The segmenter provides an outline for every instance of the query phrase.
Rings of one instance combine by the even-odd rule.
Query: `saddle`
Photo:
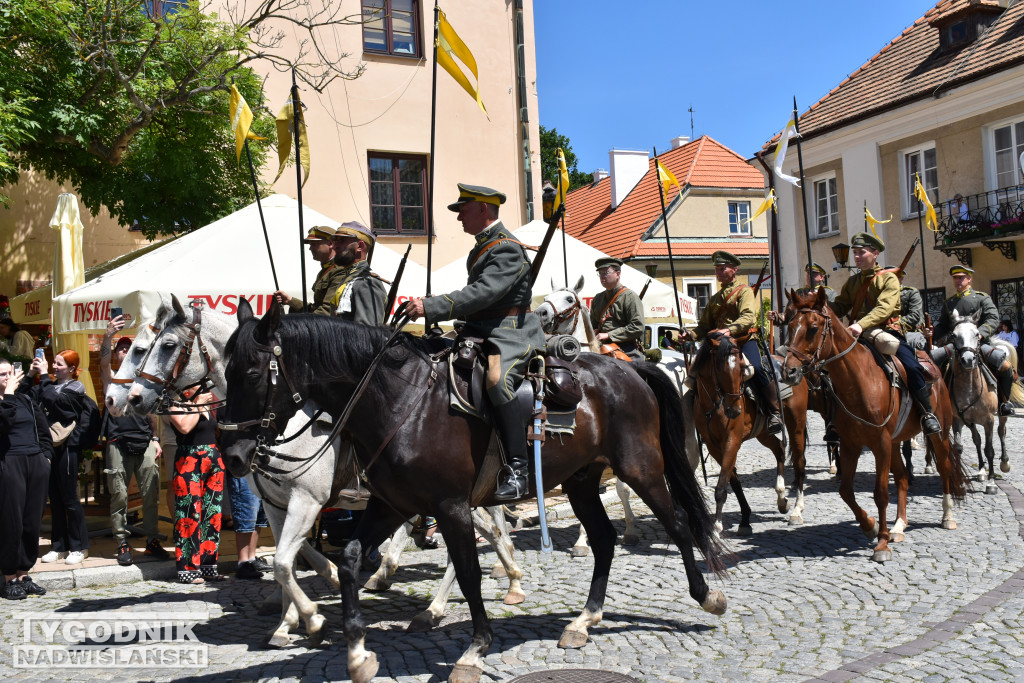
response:
[[[885,372],[891,383],[897,379],[905,384],[906,371],[902,363],[895,355],[887,356],[878,351],[872,343],[860,337],[857,341],[870,350],[876,362]],[[942,374],[927,352],[919,349],[915,349],[915,355],[922,368],[922,377],[927,385],[931,385],[941,379]]]

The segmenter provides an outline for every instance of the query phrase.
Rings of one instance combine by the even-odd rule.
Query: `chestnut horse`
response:
[[[409,517],[418,512],[436,517],[474,624],[471,644],[456,664],[449,681],[476,683],[482,674],[483,656],[494,639],[481,596],[481,574],[471,517],[471,506],[491,503],[500,462],[488,454],[493,431],[485,422],[450,409],[444,340],[418,338],[326,316],[299,314],[282,317],[276,303],[261,321],[254,318],[245,303],[239,305],[239,327],[228,344],[227,405],[221,414],[226,465],[236,476],[263,466],[263,447],[306,401],[317,401],[350,436],[360,475],[374,496],[344,552],[340,573],[349,675],[357,683],[369,681],[377,671],[376,655],[365,648],[366,623],[361,613],[356,584],[364,544],[376,545]],[[661,371],[647,363],[628,364],[596,354],[586,354],[576,362],[583,396],[576,415],[576,430],[572,438],[547,440],[543,450],[543,479],[546,489],[560,484],[591,540],[595,559],[589,595],[583,612],[563,630],[561,647],[583,648],[591,628],[601,621],[616,534],[598,495],[601,476],[607,466],[648,504],[679,549],[686,569],[690,596],[708,612],[723,614],[726,596],[708,587],[692,552],[695,543],[712,571],[724,573],[723,549],[676,428],[682,413],[677,391]]]
[[[741,509],[741,520],[737,530],[738,535],[749,535],[751,510],[735,470],[738,450],[744,441],[754,438],[771,450],[777,461],[776,493],[779,512],[785,513],[789,508],[784,476],[785,452],[779,439],[767,432],[767,423],[759,414],[754,400],[744,390],[742,351],[732,338],[713,331],[704,340],[690,370],[694,383],[694,415],[696,426],[709,450],[721,469],[715,490],[716,524],[721,531],[723,509],[729,485],[733,489]],[[808,401],[808,390],[806,381],[798,381],[793,388],[793,394],[782,403],[786,428],[789,436],[794,474],[793,489],[796,498],[789,524],[803,524],[805,469],[805,429]]]
[[[909,417],[899,426],[900,409],[903,402],[912,400],[887,375],[868,348],[854,337],[829,306],[824,291],[802,295],[790,290],[786,316],[790,339],[786,359],[787,375],[817,373],[835,406],[834,423],[840,436],[840,495],[853,512],[855,519],[866,536],[879,539],[871,559],[882,563],[892,558],[888,543],[902,541],[907,523],[906,504],[908,482],[907,471],[897,450],[898,444],[921,432],[919,410],[911,403]],[[943,529],[956,529],[952,503],[965,499],[968,483],[959,448],[951,448],[950,433],[952,410],[949,395],[943,382],[939,381],[930,386],[931,404],[941,426],[940,433],[928,437],[943,486]],[[876,474],[874,497],[879,519],[872,518],[857,504],[854,494],[854,478],[859,457],[865,446],[875,455]],[[890,467],[897,487],[897,517],[890,537],[886,514],[889,499],[888,482]],[[905,384],[905,370],[898,364],[900,379]]]

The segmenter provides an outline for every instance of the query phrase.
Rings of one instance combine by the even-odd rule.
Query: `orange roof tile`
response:
[[[995,5],[994,0],[942,0],[800,116],[799,122],[800,132],[805,139],[906,104],[933,96],[937,89],[947,90],[1024,62],[1024,2],[1015,3],[998,17],[983,36],[962,46],[945,51],[940,51],[940,32],[935,24],[944,25],[948,21],[974,8],[990,14]],[[769,150],[778,138],[777,133],[764,147]]]
[[[648,171],[615,209],[611,210],[611,178],[605,178],[593,184],[570,192],[567,197],[566,232],[609,255],[619,258],[633,258],[642,244],[639,237],[661,217],[661,206],[654,160],[650,158]],[[680,182],[684,188],[763,188],[765,184],[763,175],[738,154],[708,136],[702,136],[684,145],[662,154],[657,158]],[[666,207],[674,200],[681,190],[671,186],[666,196]]]

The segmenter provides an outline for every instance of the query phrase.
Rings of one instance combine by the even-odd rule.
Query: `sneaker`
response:
[[[124,566],[131,566],[133,563],[133,559],[130,545],[126,541],[122,541],[116,553],[116,558],[119,565]]]
[[[40,561],[44,563],[53,563],[59,560],[68,557],[66,552],[49,551],[40,558]]]
[[[258,557],[250,562],[256,569],[263,573],[273,572],[273,567],[263,559]]]
[[[263,578],[263,574],[250,560],[239,564],[236,570],[236,578],[246,580],[259,580]]]
[[[46,589],[33,581],[30,577],[26,575],[19,581],[17,583],[27,595],[36,595],[41,596],[47,593]]]
[[[65,564],[72,565],[81,564],[88,556],[88,549],[83,551],[72,551],[68,553],[65,559]]]
[[[27,593],[21,585],[21,581],[7,581],[0,590],[0,597],[10,600],[23,600],[27,598]]]
[[[145,554],[161,561],[166,561],[171,559],[169,553],[161,544],[158,538],[152,538],[147,544],[145,550]]]

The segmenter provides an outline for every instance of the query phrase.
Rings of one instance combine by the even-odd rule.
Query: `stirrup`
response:
[[[497,486],[494,495],[495,499],[501,501],[512,501],[517,500],[527,495],[529,487],[528,478],[526,473],[506,466],[501,474],[505,475],[507,470],[507,478]]]
[[[772,413],[767,416],[767,430],[769,434],[775,435],[780,434],[783,430],[783,424],[780,416],[776,414]]]
[[[838,432],[834,424],[830,423],[826,427],[825,435],[823,440],[828,444],[836,445],[840,444],[840,440]]]
[[[936,417],[933,413],[925,413],[921,418],[921,424],[922,430],[926,436],[941,433],[941,426]]]
[[[999,416],[1015,416],[1015,408],[1012,402],[1006,401],[1001,403],[999,407]]]

